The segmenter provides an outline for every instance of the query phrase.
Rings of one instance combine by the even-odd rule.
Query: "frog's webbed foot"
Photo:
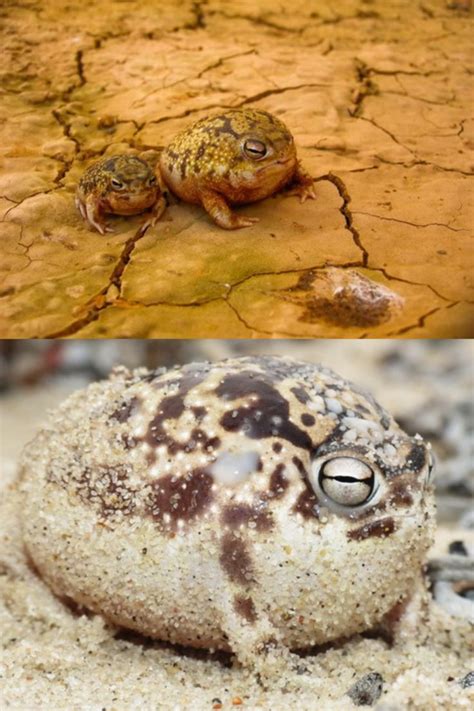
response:
[[[84,203],[79,197],[76,197],[75,202],[76,206],[85,222],[91,227],[97,230],[100,234],[113,233],[114,231],[105,221],[101,215],[100,209],[95,201],[86,200]]]
[[[304,203],[308,199],[316,199],[316,195],[313,178],[298,164],[297,168],[292,180],[290,189],[287,194],[290,195],[298,195],[300,198],[300,203]]]
[[[216,192],[209,190],[201,192],[200,196],[203,207],[217,225],[224,229],[232,230],[247,227],[259,221],[259,218],[239,215],[233,212],[225,200],[223,196]]]

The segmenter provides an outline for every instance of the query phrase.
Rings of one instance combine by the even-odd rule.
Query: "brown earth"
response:
[[[369,336],[454,337],[473,335],[474,290],[469,235],[472,219],[468,188],[474,165],[473,151],[471,19],[468,2],[343,0],[337,3],[295,0],[289,5],[272,0],[146,1],[83,1],[78,4],[27,0],[2,3],[3,40],[0,184],[2,335],[6,337],[100,337],[123,336],[152,337]],[[105,237],[88,230],[75,210],[73,196],[78,178],[91,159],[119,152],[158,151],[178,130],[218,109],[250,105],[281,115],[294,134],[301,159],[316,180],[318,199],[303,204],[282,194],[242,210],[261,219],[257,226],[229,233],[214,226],[200,208],[173,201],[163,220],[140,237],[138,230],[142,218],[112,218],[116,233]]]

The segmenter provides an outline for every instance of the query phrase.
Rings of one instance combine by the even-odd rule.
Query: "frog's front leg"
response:
[[[316,199],[316,195],[315,191],[313,178],[303,169],[300,163],[298,162],[296,170],[291,181],[291,186],[288,192],[289,195],[298,195],[300,198],[300,203],[304,203],[308,199]]]
[[[166,209],[167,205],[166,200],[163,195],[158,198],[156,202],[153,206],[151,212],[149,216],[144,222],[140,230],[143,234],[148,227],[154,226],[161,217]]]
[[[84,202],[78,195],[76,198],[76,205],[81,215],[88,225],[96,229],[102,236],[108,232],[113,232],[114,230],[107,225],[102,213],[100,201],[92,197],[88,197]]]
[[[273,686],[282,678],[288,677],[285,672],[298,670],[302,665],[302,659],[291,652],[283,642],[280,630],[271,622],[263,605],[254,602],[254,595],[255,591],[253,587],[247,589],[225,582],[222,587],[222,595],[220,603],[220,614],[222,627],[228,639],[229,644],[239,664],[252,670],[264,686],[268,683]]]
[[[212,190],[207,189],[200,192],[201,203],[206,211],[212,218],[216,224],[224,229],[232,230],[250,226],[260,220],[255,217],[249,217],[238,215],[232,211],[222,195]]]
[[[388,635],[394,644],[403,644],[404,642],[416,639],[420,641],[427,635],[430,603],[429,595],[423,580],[420,580],[415,589],[409,597],[402,600],[393,607],[385,617],[382,622],[381,627],[382,632]]]

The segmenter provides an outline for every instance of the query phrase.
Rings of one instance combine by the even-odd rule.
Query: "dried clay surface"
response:
[[[452,337],[473,335],[474,283],[471,270],[469,192],[473,163],[471,16],[468,2],[343,0],[339,3],[295,1],[290,6],[272,1],[153,2],[145,0],[67,5],[50,0],[3,3],[0,209],[2,335],[8,337],[267,337],[356,337],[373,336]],[[74,190],[85,168],[96,158],[123,152],[157,158],[162,147],[193,121],[224,109],[249,106],[270,111],[285,121],[294,135],[300,159],[316,181],[317,199],[300,205],[296,197],[282,194],[238,210],[261,219],[257,225],[230,233],[215,226],[201,208],[171,200],[163,220],[141,234],[142,217],[111,218],[115,233],[103,236],[86,228],[74,206]]]

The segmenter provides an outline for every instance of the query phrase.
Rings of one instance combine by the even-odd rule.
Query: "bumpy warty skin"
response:
[[[243,357],[212,364],[199,363],[162,371],[116,369],[110,378],[71,395],[54,413],[23,454],[21,480],[24,497],[23,521],[25,546],[38,571],[56,593],[101,614],[114,623],[155,638],[191,646],[235,651],[245,661],[269,645],[300,648],[323,643],[376,627],[405,605],[421,581],[421,564],[432,535],[433,499],[429,476],[432,456],[420,437],[408,437],[373,398],[324,367],[276,357]]]
[[[136,156],[124,154],[99,158],[84,171],[76,190],[76,206],[84,220],[91,226],[103,234],[111,230],[104,221],[104,214],[129,215],[138,214],[152,207],[152,215],[147,224],[154,225],[165,209],[166,204],[156,177],[150,165],[144,160]]]
[[[174,194],[188,202],[202,205],[218,225],[226,229],[232,229],[248,226],[258,220],[233,213],[229,206],[254,202],[268,197],[290,183],[303,202],[307,198],[315,198],[312,178],[304,172],[298,162],[293,136],[285,124],[277,117],[266,111],[248,108],[234,110],[201,119],[177,135],[160,155],[159,167],[162,179]]]

